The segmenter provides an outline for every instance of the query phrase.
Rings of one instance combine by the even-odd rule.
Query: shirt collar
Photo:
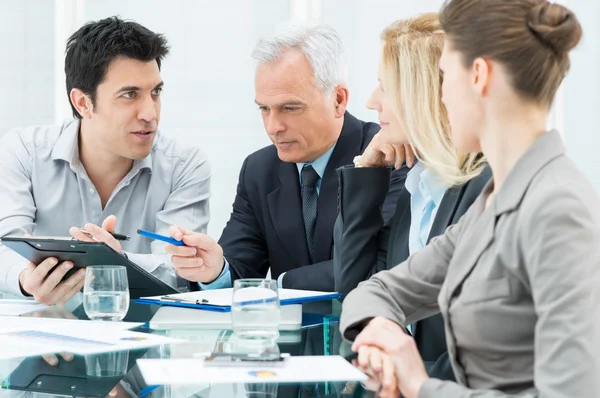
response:
[[[324,173],[329,160],[335,147],[337,143],[336,141],[330,149],[318,158],[312,162],[300,163],[296,163],[299,174],[301,175],[302,169],[305,165],[310,164],[317,173],[321,179],[323,177]]]
[[[440,204],[447,189],[447,186],[442,179],[433,169],[427,168],[425,166],[422,162],[417,162],[407,174],[405,186],[411,195],[414,195],[418,192],[420,192],[419,187],[422,180],[425,190],[429,193],[437,208]]]
[[[72,120],[62,127],[62,131],[55,144],[52,151],[52,160],[63,160],[67,162],[72,166],[79,163],[78,137],[80,122],[79,120]]]
[[[82,166],[80,160],[79,155],[78,140],[81,121],[77,119],[66,123],[63,127],[62,131],[53,148],[52,153],[52,160],[65,160],[72,168]],[[152,150],[147,157],[139,160],[135,160],[133,165],[132,170],[141,170],[146,168],[152,171]],[[153,145],[153,150],[161,136],[160,135],[158,130]]]

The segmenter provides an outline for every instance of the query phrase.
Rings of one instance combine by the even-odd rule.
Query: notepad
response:
[[[173,294],[166,296],[143,297],[135,301],[138,303],[153,304],[194,308],[216,311],[229,312],[231,309],[233,294],[233,288],[210,290]],[[280,305],[301,304],[307,302],[326,301],[340,298],[341,294],[334,292],[325,292],[289,289],[279,289],[279,295]]]

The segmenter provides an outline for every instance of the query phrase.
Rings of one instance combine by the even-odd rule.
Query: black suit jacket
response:
[[[283,287],[310,290],[333,291],[334,283],[332,262],[333,250],[333,227],[337,216],[338,180],[335,169],[352,163],[354,157],[361,154],[379,129],[378,125],[361,121],[346,112],[342,130],[322,178],[317,207],[317,218],[314,235],[314,263],[310,259],[305,234],[302,210],[299,177],[296,164],[281,161],[274,146],[268,146],[248,156],[242,166],[232,213],[219,241],[230,267],[233,279],[244,278],[264,278],[270,268],[273,280],[285,272]],[[403,169],[390,176],[385,184],[387,197],[383,206],[383,217],[389,219],[393,215],[397,198],[403,186],[407,170]]]
[[[390,170],[382,168],[342,168],[338,171],[340,182],[340,210],[334,232],[334,260],[335,290],[346,295],[360,283],[379,271],[387,270],[405,261],[409,256],[409,233],[411,221],[410,194],[404,187],[399,195],[394,218],[385,226],[379,210],[386,196]],[[414,337],[429,374],[433,377],[449,380],[455,379],[447,353],[443,317],[438,314],[417,322],[414,326]],[[475,200],[491,177],[491,170],[487,167],[481,174],[464,185],[451,188],[446,191],[436,215],[428,240],[443,234],[448,226],[456,223]]]

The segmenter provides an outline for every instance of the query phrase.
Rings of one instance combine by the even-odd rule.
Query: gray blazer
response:
[[[494,188],[492,181],[461,220],[423,249],[395,268],[377,274],[349,294],[344,301],[340,328],[345,338],[353,340],[367,320],[376,316],[386,317],[406,326],[441,311],[444,318],[449,356],[458,383],[431,379],[423,385],[418,397],[483,398],[517,396],[530,397],[597,397],[600,391],[600,201],[587,180],[567,157],[558,132],[552,131],[541,136],[513,168],[486,210],[485,201]]]

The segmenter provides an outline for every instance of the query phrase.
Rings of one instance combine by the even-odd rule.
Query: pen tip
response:
[[[137,233],[140,234],[141,234],[141,229],[137,229]]]

